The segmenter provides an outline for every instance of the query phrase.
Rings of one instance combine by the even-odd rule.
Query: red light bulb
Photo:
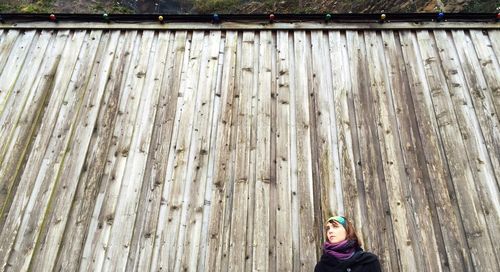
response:
[[[275,19],[275,15],[274,14],[270,14],[269,17],[270,22],[273,22]]]

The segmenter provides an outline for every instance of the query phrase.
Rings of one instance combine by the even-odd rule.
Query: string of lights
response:
[[[204,22],[217,24],[223,22],[247,22],[251,21],[272,23],[277,22],[312,22],[316,21],[336,23],[337,22],[343,23],[356,22],[378,22],[382,23],[399,22],[485,22],[500,21],[500,13],[448,13],[438,12],[436,13],[387,13],[355,14],[351,13],[347,14],[332,13],[324,14],[277,14],[273,13],[269,14],[191,14],[187,15],[159,14],[71,14],[67,13],[47,14],[42,14],[8,13],[0,14],[0,23],[38,22],[49,21],[56,23],[65,21],[70,22],[113,22],[117,23],[146,22],[157,22],[161,23],[170,22]]]

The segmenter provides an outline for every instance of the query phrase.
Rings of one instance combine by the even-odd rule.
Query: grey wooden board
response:
[[[437,215],[429,213],[428,207],[434,207],[434,202],[429,200],[429,191],[424,183],[418,181],[424,180],[424,174],[419,164],[422,159],[418,152],[421,147],[418,132],[415,128],[417,126],[413,107],[411,103],[411,96],[408,76],[403,61],[400,56],[403,52],[396,33],[391,31],[383,31],[382,36],[386,60],[387,71],[385,74],[389,76],[390,88],[389,95],[392,99],[394,109],[391,115],[396,117],[396,124],[392,128],[392,133],[398,135],[400,148],[402,157],[398,157],[398,161],[390,160],[388,165],[400,164],[400,171],[405,171],[401,175],[403,195],[405,197],[396,202],[396,206],[406,206],[406,211],[408,218],[407,226],[409,233],[406,243],[414,248],[416,261],[420,267],[426,267],[422,270],[428,270],[429,267],[439,267],[444,264],[440,260],[440,254],[445,254],[440,231],[436,231],[432,221],[437,219]],[[427,220],[432,216],[434,220]]]
[[[312,271],[322,252],[324,219],[335,214],[347,215],[357,228],[364,249],[378,254],[385,271],[498,271],[499,197],[499,106],[498,98],[500,33],[496,24],[466,25],[457,23],[428,25],[412,28],[411,24],[375,25],[354,30],[354,25],[328,25],[303,23],[267,25],[227,24],[216,26],[179,24],[151,25],[102,25],[82,24],[61,24],[52,30],[33,30],[26,24],[0,26],[0,218],[0,271],[52,270],[189,271]]]
[[[449,181],[449,172],[440,142],[436,121],[428,93],[430,92],[423,69],[424,62],[419,55],[419,50],[415,32],[405,31],[400,34],[400,39],[403,58],[405,61],[405,67],[411,91],[409,94],[411,98],[407,95],[407,100],[412,99],[413,103],[408,103],[409,106],[413,105],[416,120],[419,124],[417,128],[418,134],[415,141],[421,140],[422,147],[416,148],[417,154],[417,158],[420,156],[419,160],[424,160],[428,163],[419,163],[423,175],[428,174],[427,182],[423,181],[423,183],[430,187],[429,192],[433,194],[437,212],[437,222],[433,224],[435,228],[440,228],[442,233],[447,256],[441,256],[441,262],[450,267],[450,270],[463,269],[472,270],[472,266],[470,252],[463,250],[466,244],[464,231],[461,222],[458,206],[455,199],[454,192]],[[431,218],[436,218],[436,214],[430,214]],[[411,62],[412,59],[418,60],[418,62]],[[410,110],[410,114],[414,113]]]

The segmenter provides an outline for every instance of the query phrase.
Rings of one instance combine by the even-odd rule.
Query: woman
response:
[[[339,271],[355,272],[359,271],[366,272],[380,272],[381,270],[379,261],[377,256],[371,253],[363,251],[360,245],[353,225],[346,217],[340,216],[329,217],[325,226],[327,240],[323,246],[323,254],[320,259],[315,268],[315,272],[341,272]]]

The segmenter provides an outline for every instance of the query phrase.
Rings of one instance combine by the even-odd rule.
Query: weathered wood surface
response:
[[[291,147],[290,143],[291,139],[291,111],[290,107],[291,101],[290,90],[293,86],[292,81],[294,73],[290,68],[291,58],[292,54],[290,46],[290,41],[291,37],[289,32],[279,31],[277,35],[276,48],[277,46],[277,74],[276,115],[273,117],[276,118],[276,138],[275,142],[276,154],[276,177],[277,191],[275,196],[277,204],[276,209],[276,229],[285,229],[290,227],[289,222],[293,222],[291,212],[292,203],[291,199],[295,197],[292,193],[291,188],[292,178],[296,176],[291,171]],[[276,258],[275,263],[278,271],[291,271],[295,263],[294,252],[297,252],[296,232],[297,228],[293,228],[288,232],[276,232]]]
[[[2,135],[3,143],[1,144],[0,161],[3,165],[0,171],[0,178],[3,182],[0,186],[0,191],[4,192],[11,192],[16,190],[15,173],[21,162],[31,136],[39,123],[38,119],[43,108],[47,97],[50,91],[47,87],[39,89],[35,92],[24,91],[20,93],[20,90],[27,90],[33,86],[29,87],[29,83],[33,84],[33,81],[37,74],[27,69],[21,77],[23,80],[17,82],[13,92],[21,94],[13,96],[17,98],[18,106],[23,107],[28,104],[30,109],[22,111],[7,111],[2,114],[0,118],[2,125],[1,130],[7,134]],[[44,57],[51,35],[49,32],[44,32],[40,35],[37,47],[33,49],[30,56],[31,61],[29,65],[38,69]],[[8,210],[10,204],[8,199],[14,195],[7,193],[0,196],[0,209]],[[7,122],[8,115],[17,117],[12,119]],[[2,222],[6,219],[3,216],[0,222]],[[4,224],[0,223],[0,229]],[[25,103],[28,98],[29,103]],[[21,99],[24,95],[24,101]],[[15,99],[9,99],[11,102]]]
[[[375,108],[378,103],[377,99],[371,91],[375,88],[374,84],[370,82],[370,76],[369,71],[374,64],[367,57],[367,51],[371,45],[365,38],[362,32],[347,31],[347,43],[351,77],[354,78],[351,91],[353,96],[355,116],[357,124],[356,128],[358,137],[359,151],[359,159],[357,163],[358,178],[362,180],[363,184],[360,190],[365,191],[365,213],[366,223],[362,224],[365,234],[375,229],[379,230],[379,234],[375,236],[367,235],[365,241],[367,247],[371,248],[380,258],[381,263],[386,267],[394,270],[398,270],[398,261],[395,257],[395,247],[390,218],[387,207],[387,191],[383,169],[383,160],[381,156],[381,147],[379,142],[378,127],[382,124],[375,112]],[[368,216],[372,214],[378,214],[378,217]]]
[[[452,88],[448,87],[446,80],[450,78],[445,77],[440,58],[435,41],[440,37],[428,31],[417,32],[417,40],[419,44],[421,56],[425,63],[423,68],[426,76],[430,91],[429,96],[431,104],[434,108],[438,131],[441,138],[442,147],[447,160],[451,178],[451,182],[456,194],[459,209],[462,216],[462,220],[468,244],[471,248],[471,256],[475,267],[494,267],[497,263],[494,254],[492,242],[488,233],[485,217],[487,213],[483,211],[475,185],[478,181],[474,178],[473,173],[482,169],[473,169],[468,159],[467,146],[464,140],[470,137],[464,129],[459,127],[459,122],[456,112],[461,109],[452,105],[452,99],[455,95],[452,89],[460,84],[450,84]],[[462,107],[467,103],[462,102]]]
[[[384,61],[385,57],[382,37],[375,32],[366,32],[365,37],[367,52],[368,65],[372,98],[375,114],[378,120],[377,132],[379,140],[381,159],[387,190],[388,203],[391,213],[391,221],[394,234],[394,242],[398,251],[400,256],[399,265],[401,270],[406,271],[414,271],[423,266],[415,256],[415,250],[412,243],[411,222],[409,217],[412,214],[406,211],[410,209],[404,199],[405,195],[408,195],[408,191],[404,187],[406,180],[404,174],[404,169],[400,142],[397,136],[397,129],[396,118],[390,118],[395,115],[395,111],[391,95],[391,85],[388,79],[390,73]],[[389,38],[386,42],[390,42]]]
[[[407,29],[349,30],[317,24],[294,28],[249,30],[232,31],[210,27],[188,30],[129,29],[60,30],[0,29],[0,271],[115,271],[311,271],[321,254],[323,221],[332,214],[345,214],[351,218],[365,249],[379,255],[384,271],[498,271],[500,267],[499,251],[500,215],[500,99],[500,32],[496,29]]]
[[[139,46],[141,39],[137,32],[133,31],[126,34],[126,48],[123,47],[126,66],[122,70],[123,76],[116,76],[120,81],[113,80],[112,88],[120,88],[120,94],[114,93],[111,95],[119,95],[119,99],[116,106],[116,116],[113,125],[113,130],[109,136],[111,138],[106,157],[106,163],[99,179],[101,183],[95,204],[88,208],[92,211],[92,218],[90,222],[86,222],[90,231],[83,244],[80,265],[80,269],[88,270],[101,269],[108,244],[109,233],[113,223],[114,217],[114,212],[120,187],[119,179],[121,181],[120,169],[124,169],[119,164],[128,153],[127,143],[132,125],[127,126],[127,117],[132,114],[136,114],[136,112],[130,110],[139,99],[133,99],[136,90],[131,88],[131,80],[137,77],[133,67],[137,67]]]
[[[392,116],[398,116],[395,119],[396,123],[389,132],[396,135],[395,142],[399,138],[398,144],[401,154],[396,154],[397,160],[390,160],[385,163],[391,166],[395,164],[404,164],[404,167],[398,167],[401,181],[402,198],[395,202],[391,200],[389,204],[405,207],[407,219],[407,228],[409,232],[407,237],[406,244],[413,247],[415,261],[422,270],[427,271],[434,269],[442,270],[439,253],[446,253],[441,242],[441,233],[435,231],[433,221],[437,219],[437,215],[433,214],[433,220],[429,220],[429,209],[435,209],[435,205],[428,200],[430,190],[425,186],[423,174],[420,166],[422,158],[418,156],[417,150],[414,146],[421,145],[419,137],[412,103],[408,76],[403,61],[400,56],[402,55],[401,43],[398,39],[396,32],[382,32],[383,46],[386,59],[386,66],[389,83],[388,100],[393,100],[393,105],[390,109]],[[404,246],[405,241],[397,244],[398,248]],[[399,219],[395,217],[394,221]]]
[[[314,103],[308,99],[312,96],[312,83],[311,79],[313,75],[312,70],[310,36],[304,31],[295,31],[293,36],[294,40],[293,46],[294,60],[294,88],[291,93],[294,101],[292,104],[292,124],[293,128],[292,135],[295,134],[295,138],[290,144],[295,147],[295,156],[291,158],[295,166],[297,178],[295,188],[292,187],[292,194],[296,194],[297,209],[292,208],[292,213],[298,213],[297,218],[300,223],[297,227],[299,230],[299,238],[298,242],[300,246],[299,252],[300,260],[299,264],[301,269],[308,272],[314,268],[317,252],[315,246],[316,242],[319,238],[314,230],[314,219],[320,216],[314,213],[313,171],[311,135],[312,129],[312,114],[310,111],[310,104]]]
[[[269,258],[271,250],[269,246],[270,240],[270,229],[271,225],[270,214],[270,194],[271,172],[271,112],[272,72],[272,60],[271,55],[272,51],[272,33],[269,31],[260,32],[261,37],[259,47],[259,67],[257,104],[256,143],[256,166],[255,203],[253,246],[253,257],[252,271],[268,271],[270,262]]]
[[[232,192],[233,184],[231,181],[233,176],[234,158],[235,135],[234,131],[237,108],[238,108],[235,86],[237,48],[238,44],[238,32],[227,32],[225,38],[224,44],[220,51],[219,62],[226,64],[226,68],[220,70],[221,79],[216,96],[220,96],[220,112],[218,116],[218,120],[213,122],[217,125],[216,131],[217,133],[215,148],[211,153],[215,155],[214,162],[213,179],[211,187],[210,212],[206,245],[205,260],[205,269],[211,271],[227,271],[228,263],[229,238],[232,203]]]
[[[421,141],[421,147],[416,149],[417,157],[424,178],[421,182],[432,188],[428,192],[434,196],[438,218],[437,222],[446,221],[446,225],[433,223],[435,228],[441,229],[446,249],[446,257],[441,255],[442,263],[452,271],[457,270],[471,270],[470,253],[464,248],[466,244],[464,232],[460,220],[460,216],[456,202],[454,192],[449,182],[449,172],[440,142],[435,116],[429,97],[430,90],[422,67],[424,63],[420,55],[415,33],[409,31],[400,33],[401,47],[404,59],[414,59],[419,61],[413,64],[405,61],[405,66],[411,91],[406,97],[407,105],[412,115],[411,105],[414,109],[415,122],[418,124],[415,142]],[[433,198],[429,198],[429,203],[424,214],[428,221],[431,217],[436,221],[436,215],[429,216]],[[410,144],[407,148],[412,149],[416,147]],[[418,178],[414,182],[419,183]],[[426,178],[430,182],[425,182]]]
[[[250,147],[251,141],[252,109],[252,95],[254,87],[254,75],[255,33],[251,32],[245,32],[239,42],[238,46],[240,50],[237,62],[237,71],[235,75],[236,85],[235,85],[237,100],[233,103],[238,103],[238,112],[236,122],[236,132],[234,176],[233,201],[232,205],[231,224],[229,240],[229,248],[228,271],[243,271],[245,267],[245,260],[250,258],[250,253],[247,246],[247,233],[250,228],[248,226],[248,211],[252,209],[248,207],[249,198],[250,184],[253,180],[251,176],[250,162],[251,156]]]

